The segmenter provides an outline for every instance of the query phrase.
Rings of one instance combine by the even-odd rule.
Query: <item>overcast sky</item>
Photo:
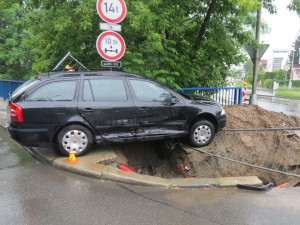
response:
[[[275,49],[287,49],[292,50],[292,45],[296,38],[296,34],[300,31],[300,19],[296,12],[287,10],[287,6],[291,0],[275,0],[274,3],[277,9],[277,13],[272,15],[265,10],[262,11],[262,18],[263,22],[267,23],[270,30],[269,34],[262,34],[261,38],[261,42],[271,45],[268,50],[263,57],[265,60],[271,52]]]

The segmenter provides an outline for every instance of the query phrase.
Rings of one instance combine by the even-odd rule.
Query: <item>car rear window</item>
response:
[[[13,100],[26,90],[30,87],[36,83],[40,82],[40,80],[36,78],[32,78],[34,79],[31,79],[25,82],[21,85],[12,93],[11,98]]]
[[[77,81],[56,81],[54,82],[48,83],[40,87],[35,91],[31,94],[29,96],[26,101],[70,101],[74,100],[76,88],[77,86]]]

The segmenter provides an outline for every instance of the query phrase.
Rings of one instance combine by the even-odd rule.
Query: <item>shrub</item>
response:
[[[257,80],[259,81],[259,80],[263,81],[265,78],[265,76],[266,72],[262,70],[258,72]]]
[[[248,83],[252,84],[253,80],[253,75],[248,75],[245,77],[245,81]]]
[[[269,88],[270,90],[273,86],[273,80],[271,79],[266,79],[263,84],[264,89],[265,88]]]
[[[270,79],[274,79],[276,75],[279,71],[275,71],[271,72],[266,72],[265,75],[265,80]]]
[[[275,81],[282,85],[283,84],[284,84],[286,78],[285,75],[286,77],[286,72],[284,70],[280,70],[280,72],[279,70],[274,78],[274,82]]]

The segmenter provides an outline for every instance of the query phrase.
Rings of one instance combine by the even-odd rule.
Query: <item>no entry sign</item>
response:
[[[96,6],[97,10],[98,13],[103,20],[109,23],[119,23],[125,18],[127,10],[124,0],[97,0]]]
[[[125,45],[124,39],[118,33],[111,31],[107,31],[102,33],[98,36],[96,43],[96,47],[99,54],[105,59],[111,61],[119,60],[124,55],[126,46]]]

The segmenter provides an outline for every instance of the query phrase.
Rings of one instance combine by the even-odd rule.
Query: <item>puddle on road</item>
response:
[[[0,129],[0,169],[11,168],[11,167],[22,166],[27,166],[34,165],[38,162],[32,158],[26,151],[26,150],[10,138],[6,131],[1,128]]]

